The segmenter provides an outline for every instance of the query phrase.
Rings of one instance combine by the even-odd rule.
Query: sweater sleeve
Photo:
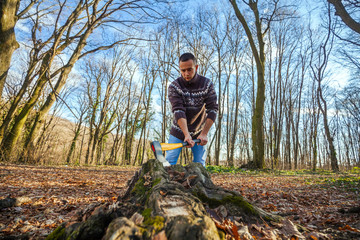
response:
[[[172,106],[172,111],[174,115],[176,123],[180,118],[184,118],[186,119],[185,109],[182,97],[180,93],[178,92],[182,90],[181,89],[176,87],[173,82],[169,85],[168,92],[168,97],[170,102]]]
[[[205,100],[205,105],[206,109],[207,117],[208,118],[215,122],[218,110],[217,96],[215,91],[214,86],[212,82],[210,82],[209,85],[208,92],[207,96]]]

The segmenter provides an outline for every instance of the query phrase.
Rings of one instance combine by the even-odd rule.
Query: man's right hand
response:
[[[189,144],[185,147],[190,148],[194,147],[195,143],[192,139],[190,135],[186,135],[184,141],[185,142],[186,142]]]

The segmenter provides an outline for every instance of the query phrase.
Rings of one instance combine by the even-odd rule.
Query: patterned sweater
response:
[[[215,121],[218,109],[217,96],[212,82],[208,79],[200,75],[196,74],[192,80],[187,81],[181,76],[170,84],[168,90],[168,97],[172,106],[172,110],[174,117],[172,126],[170,132],[170,134],[184,141],[185,136],[177,123],[179,118],[185,118],[187,121],[188,130],[192,138],[196,139],[203,129],[206,119],[209,118],[214,121]]]

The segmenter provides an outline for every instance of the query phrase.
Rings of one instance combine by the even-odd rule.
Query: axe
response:
[[[169,162],[167,161],[163,155],[163,151],[166,151],[175,149],[183,147],[188,145],[188,142],[178,143],[159,143],[158,141],[154,141],[152,142],[151,143],[151,148],[154,153],[156,159],[160,161],[163,165],[165,167],[170,166]],[[196,140],[192,140],[196,143],[200,143],[202,141],[199,139],[194,139]]]

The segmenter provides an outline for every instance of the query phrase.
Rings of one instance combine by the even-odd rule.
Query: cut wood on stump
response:
[[[179,165],[164,168],[158,160],[153,159],[143,164],[142,169],[137,172],[128,183],[128,188],[125,194],[119,197],[115,204],[100,205],[84,212],[80,217],[79,222],[63,224],[50,234],[46,239],[113,239],[184,239],[188,240],[197,239],[254,239],[254,236],[261,236],[267,239],[289,239],[293,237],[297,239],[306,239],[304,233],[300,233],[293,223],[279,216],[271,214],[253,205],[237,192],[218,187],[212,182],[209,174],[200,163],[192,163],[184,167]]]

